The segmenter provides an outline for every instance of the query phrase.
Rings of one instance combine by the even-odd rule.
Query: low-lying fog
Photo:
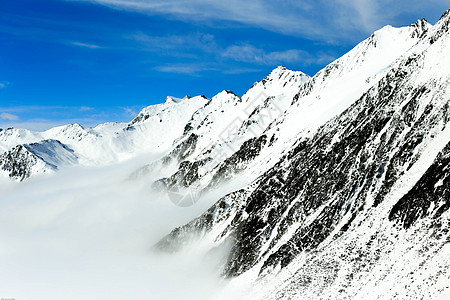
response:
[[[210,299],[225,284],[220,278],[217,264],[220,257],[206,260],[200,250],[190,250],[174,255],[155,254],[151,247],[174,228],[189,221],[203,212],[216,200],[202,201],[190,207],[177,207],[165,197],[156,197],[149,189],[150,180],[139,183],[126,181],[127,176],[152,158],[146,157],[113,166],[90,168],[73,167],[54,174],[19,183],[2,178],[0,182],[0,297],[20,300],[121,299],[196,299]]]

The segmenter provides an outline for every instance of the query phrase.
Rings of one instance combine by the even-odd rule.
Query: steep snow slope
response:
[[[191,186],[183,192],[189,194],[194,190],[200,190],[206,187],[210,189],[217,184],[222,173],[239,171],[231,168],[230,160],[235,160],[234,167],[241,147],[252,147],[252,143],[248,141],[260,136],[267,127],[288,108],[293,97],[301,86],[309,80],[309,76],[301,72],[290,71],[283,67],[278,67],[260,82],[255,83],[243,96],[239,97],[230,91],[224,91],[216,95],[206,105],[195,112],[185,127],[183,135],[175,141],[172,151],[160,160],[149,165],[135,173],[132,177],[145,179],[150,172],[165,176],[160,182],[159,188],[178,189]],[[249,181],[239,176],[238,185],[245,185]],[[184,179],[186,175],[190,178],[188,183]],[[243,160],[252,159],[248,155]],[[193,202],[199,199],[186,199]],[[255,141],[257,149],[260,143]],[[254,158],[259,154],[255,153]],[[177,191],[178,194],[184,191]]]
[[[285,120],[279,120],[281,136],[287,135],[288,140],[292,134],[304,131],[306,129],[313,131],[332,117],[341,113],[359,98],[366,91],[388,73],[394,63],[421,40],[421,36],[431,27],[424,19],[408,27],[398,28],[386,26],[373,34],[349,52],[320,71],[303,87],[294,99],[295,104],[291,107]]]
[[[449,64],[449,11],[432,28],[424,20],[406,28],[397,29],[386,27],[377,32],[346,55],[329,65],[301,87],[288,111],[258,139],[274,131],[280,131],[278,139],[287,141],[297,134],[296,139],[276,164],[251,184],[222,198],[204,214],[190,223],[175,230],[158,244],[158,248],[174,251],[200,238],[213,241],[212,248],[231,241],[233,247],[224,269],[225,276],[235,277],[230,288],[235,289],[247,281],[257,281],[247,299],[304,298],[308,299],[387,298],[432,298],[447,293],[450,264],[448,241],[449,204],[446,198],[446,159],[449,150],[445,147],[450,141],[449,120],[450,81]]]
[[[183,136],[170,154],[163,159],[164,163],[151,164],[147,169],[154,171],[165,167],[167,177],[162,180],[164,186],[170,190],[180,186],[184,188],[184,192],[188,194],[194,189],[207,191],[221,182],[234,180],[233,189],[244,186],[273,166],[298,138],[309,136],[320,126],[343,111],[353,103],[370,87],[386,74],[400,57],[418,43],[431,26],[424,19],[408,27],[396,28],[388,26],[376,32],[345,55],[332,63],[310,79],[304,73],[291,71],[279,66],[260,82],[256,83],[238,101],[238,97],[228,92],[221,93],[206,106],[196,112],[186,128]],[[188,152],[179,159],[173,160],[181,149]],[[182,180],[187,174],[190,178],[189,183]],[[186,162],[182,165],[178,165],[182,161]],[[172,164],[169,169],[167,162]]]

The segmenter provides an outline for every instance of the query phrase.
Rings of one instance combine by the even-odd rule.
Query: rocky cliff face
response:
[[[364,64],[368,54],[382,42],[389,44],[405,39],[404,52],[392,61],[387,72],[366,73],[365,78],[372,84],[347,108],[314,130],[299,135],[279,160],[249,185],[224,197],[197,219],[175,230],[158,244],[158,248],[175,250],[198,239],[212,238],[218,245],[232,240],[233,247],[224,268],[224,275],[238,281],[251,276],[260,289],[255,289],[252,299],[305,297],[326,299],[333,298],[400,298],[433,297],[448,290],[449,273],[445,271],[450,265],[449,252],[449,202],[446,195],[448,147],[450,141],[449,120],[450,74],[447,67],[450,61],[445,54],[450,48],[447,12],[436,25],[430,26],[424,21],[419,21],[389,41],[387,36],[392,35],[393,28],[384,28],[359,45],[346,56],[333,63],[301,86],[291,104],[300,106],[319,86],[323,90],[327,80],[347,76],[360,66],[365,71],[371,69]],[[283,122],[289,122],[289,111],[268,127],[260,137],[264,142],[261,147],[267,147],[266,138],[273,128],[283,128]],[[245,150],[239,148],[239,156],[254,159],[254,146]],[[398,288],[395,278],[406,285]],[[357,62],[349,65],[342,62]],[[222,172],[225,179],[228,173]]]
[[[30,177],[32,173],[33,168],[37,167],[43,171],[44,173],[54,169],[54,166],[48,166],[35,155],[26,149],[26,147],[20,145],[15,147],[11,150],[6,153],[3,153],[0,157],[0,167],[3,172],[11,178],[16,179],[22,181]]]

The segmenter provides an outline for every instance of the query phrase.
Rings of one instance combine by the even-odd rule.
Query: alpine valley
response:
[[[433,26],[423,19],[407,27],[399,28],[385,26],[313,76],[279,66],[240,97],[226,90],[209,99],[203,96],[177,98],[168,96],[164,103],[145,108],[130,123],[108,123],[89,128],[73,124],[38,132],[14,128],[0,129],[0,182],[10,194],[27,185],[56,183],[60,173],[83,172],[133,163],[121,176],[121,181],[177,208],[181,212],[196,207],[195,213],[182,218],[143,250],[174,256],[195,251],[214,261],[214,270],[225,283],[219,293],[203,299],[450,299],[450,9]],[[7,201],[3,192],[1,201]],[[124,196],[123,203],[131,200]]]

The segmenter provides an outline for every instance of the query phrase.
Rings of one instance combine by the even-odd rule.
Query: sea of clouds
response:
[[[0,297],[5,298],[42,300],[101,299],[162,299],[212,299],[228,283],[220,277],[220,266],[227,253],[217,253],[211,256],[194,247],[175,254],[156,253],[151,247],[174,228],[187,222],[204,212],[216,199],[201,201],[190,207],[177,207],[165,197],[157,196],[149,187],[153,179],[148,177],[136,182],[128,180],[130,174],[153,157],[142,157],[109,167],[74,167],[65,169],[53,174],[18,183],[5,178],[0,179]]]

